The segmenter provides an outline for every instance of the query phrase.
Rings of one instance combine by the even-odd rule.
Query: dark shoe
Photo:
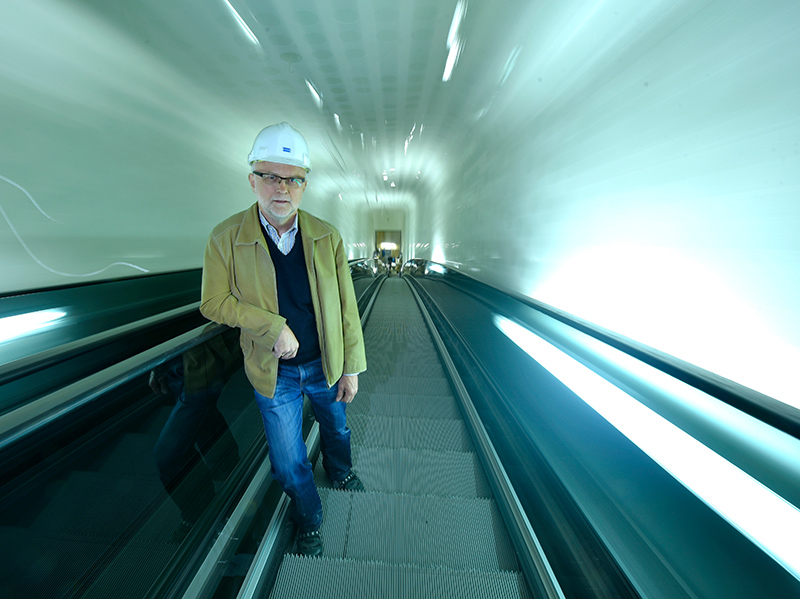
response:
[[[333,481],[333,487],[336,489],[358,492],[364,492],[365,489],[362,483],[356,474],[351,470],[349,474],[341,481]]]
[[[320,556],[323,552],[323,544],[321,538],[319,529],[298,533],[296,538],[298,551],[301,555],[313,557]]]

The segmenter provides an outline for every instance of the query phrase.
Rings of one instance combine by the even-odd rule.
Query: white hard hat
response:
[[[252,165],[254,162],[263,161],[296,166],[303,168],[307,171],[311,171],[310,156],[306,141],[300,132],[294,128],[287,122],[283,122],[263,128],[255,139],[253,147],[248,157],[248,164]]]

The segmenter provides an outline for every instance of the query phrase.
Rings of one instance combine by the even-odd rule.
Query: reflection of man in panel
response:
[[[323,553],[319,531],[323,510],[302,436],[302,409],[304,393],[310,398],[320,429],[323,466],[335,487],[357,492],[364,488],[351,467],[350,431],[346,424],[346,404],[353,400],[358,388],[358,374],[366,369],[364,345],[356,299],[341,236],[333,226],[299,209],[311,164],[305,138],[286,122],[265,128],[258,134],[248,160],[252,170],[248,178],[258,201],[247,210],[228,218],[213,230],[206,249],[203,274],[201,312],[209,319],[240,329],[245,365],[264,423],[274,477],[292,499],[293,516],[298,525],[298,551],[309,556]]]

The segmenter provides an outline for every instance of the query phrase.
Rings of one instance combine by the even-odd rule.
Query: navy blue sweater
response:
[[[319,341],[314,310],[305,262],[302,238],[298,230],[294,246],[287,256],[282,254],[265,230],[264,234],[276,274],[279,314],[286,319],[287,324],[299,342],[299,348],[296,357],[286,360],[281,360],[280,364],[297,365],[309,363],[321,356]]]

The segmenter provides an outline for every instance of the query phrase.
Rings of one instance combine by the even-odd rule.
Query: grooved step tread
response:
[[[0,546],[7,548],[0,563],[0,597],[65,597],[73,581],[82,575],[105,551],[107,544],[101,539],[77,535],[64,535],[41,533],[29,530],[2,526],[0,530]]]
[[[296,599],[302,597],[329,597],[339,599],[398,599],[412,598],[429,599],[439,597],[450,599],[531,599],[522,576],[516,572],[481,572],[427,567],[405,564],[392,564],[338,559],[312,558],[294,555],[286,555],[270,597],[272,599]]]
[[[430,356],[416,364],[407,363],[400,359],[394,360],[390,358],[370,358],[368,354],[368,363],[369,369],[362,375],[365,380],[378,379],[384,379],[390,377],[405,377],[435,379],[433,378],[446,379],[446,374],[439,362],[438,356]]]
[[[114,448],[108,453],[104,452],[95,458],[92,470],[108,473],[112,475],[143,476],[158,478],[158,473],[153,455],[153,451],[157,440],[157,435],[138,433],[126,433],[118,441]]]
[[[323,489],[319,489],[325,515],[321,529],[325,557],[375,560],[392,563],[409,563],[485,571],[518,570],[515,552],[493,500],[479,498],[475,499],[364,492],[356,493]]]
[[[436,369],[441,368],[440,363],[441,363],[439,354],[434,352],[412,352],[408,349],[398,353],[391,353],[383,349],[372,352],[367,347],[367,358],[368,370],[362,375],[366,378],[372,376],[376,373],[385,373],[388,375],[392,374],[392,368],[399,365],[408,366],[419,369],[425,369],[432,368]]]
[[[352,403],[348,405],[347,410],[348,415],[359,415],[413,418],[448,419],[461,419],[462,415],[454,397],[432,396],[419,395],[409,396],[397,394],[388,394],[365,392],[360,392]]]
[[[475,451],[464,423],[460,420],[369,416],[355,414],[348,417],[348,424],[352,432],[351,444],[380,447],[401,447],[413,449],[425,449],[441,451]]]
[[[442,452],[396,448],[379,448],[354,445],[352,449],[353,467],[367,490],[378,492],[444,496],[442,497],[491,498],[491,492],[477,455],[470,452]],[[315,480],[318,487],[331,487],[331,483],[322,466],[322,460],[318,460],[315,469]]]
[[[157,478],[149,478],[111,475],[94,472],[77,471],[72,473],[33,522],[31,528],[38,531],[59,532],[75,532],[102,537],[114,537],[121,533],[150,503],[159,494],[164,492],[163,487]]]
[[[364,377],[363,383],[360,379],[360,389],[366,392],[372,392],[386,394],[423,395],[453,396],[452,390],[448,381],[444,378],[386,376],[388,377]]]

